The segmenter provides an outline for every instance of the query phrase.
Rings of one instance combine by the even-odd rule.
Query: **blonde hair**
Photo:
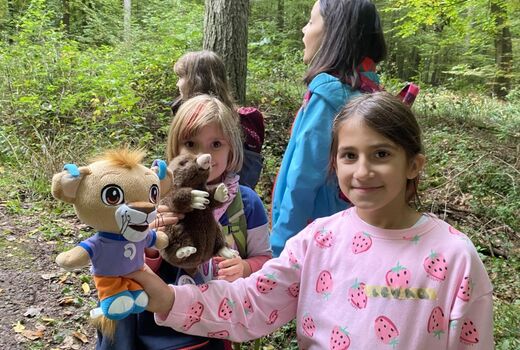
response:
[[[183,141],[188,139],[199,132],[201,128],[211,123],[217,123],[221,129],[231,149],[226,170],[229,172],[237,172],[241,169],[243,162],[243,143],[241,135],[241,131],[237,112],[232,109],[215,97],[207,95],[200,95],[191,98],[182,104],[171,123],[168,135],[167,158],[169,162],[179,154]]]
[[[233,100],[229,85],[224,63],[220,57],[213,51],[204,50],[202,51],[188,52],[179,58],[174,66],[174,71],[179,78],[185,78],[184,84],[185,94],[182,99],[188,99],[199,94],[207,94],[216,96],[225,104],[231,108],[234,108]]]

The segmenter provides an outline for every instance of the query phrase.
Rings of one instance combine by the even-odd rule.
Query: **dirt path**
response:
[[[66,273],[53,262],[56,255],[56,242],[43,239],[37,215],[30,217],[22,217],[15,215],[7,215],[6,203],[0,201],[0,248],[3,252],[0,256],[0,263],[2,267],[0,271],[0,332],[0,349],[93,349],[95,345],[95,333],[88,323],[88,312],[92,303],[95,303],[95,294],[91,291],[83,292],[81,275]],[[88,274],[86,270],[81,272]]]

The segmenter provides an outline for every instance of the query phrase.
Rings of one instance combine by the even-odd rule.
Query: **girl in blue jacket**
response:
[[[370,91],[373,86],[380,83],[375,71],[375,65],[386,57],[386,46],[378,12],[370,0],[319,0],[314,4],[309,21],[302,29],[304,48],[303,62],[309,66],[304,81],[308,88],[304,96],[303,103],[294,121],[290,139],[282,161],[273,192],[271,245],[275,256],[279,255],[288,239],[300,231],[309,223],[317,218],[331,215],[348,207],[348,200],[341,194],[336,178],[329,176],[327,165],[331,142],[332,123],[335,116],[349,99],[365,90]]]

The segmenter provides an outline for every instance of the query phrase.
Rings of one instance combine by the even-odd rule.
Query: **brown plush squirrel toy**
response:
[[[178,224],[167,226],[165,231],[168,237],[169,245],[161,251],[161,256],[172,265],[186,269],[192,269],[216,255],[228,258],[238,256],[238,252],[226,246],[224,237],[219,224],[213,216],[213,210],[228,200],[228,194],[226,186],[222,183],[215,187],[210,189],[207,185],[211,164],[211,154],[196,155],[188,154],[181,154],[173,159],[167,167],[173,172],[173,184],[167,196],[161,200],[161,204],[167,205],[173,213],[184,213],[184,217]]]

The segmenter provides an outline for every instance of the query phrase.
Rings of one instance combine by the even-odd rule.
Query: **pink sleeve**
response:
[[[448,349],[453,350],[465,349],[478,350],[482,350],[493,349],[494,340],[493,337],[493,307],[492,292],[471,302],[466,311],[465,315],[458,319],[454,319],[450,320],[449,335],[448,341],[449,345]]]
[[[280,257],[268,260],[259,271],[246,278],[237,280],[231,283],[221,280],[214,280],[199,286],[188,285],[178,286],[171,286],[175,293],[175,302],[168,314],[154,316],[158,325],[171,327],[183,333],[212,337],[223,338],[239,342],[255,339],[270,333],[295,318],[297,309],[301,274],[301,268],[307,246],[303,232],[287,242],[286,248],[282,253]],[[253,259],[257,264],[261,259]]]
[[[259,256],[256,256],[245,259],[245,260],[249,265],[252,273],[253,273],[261,269],[261,268],[266,262],[272,258],[272,255],[263,255]]]
[[[147,249],[145,251],[145,263],[149,266],[152,271],[156,273],[160,267],[160,266],[162,262],[162,258],[157,250]]]

